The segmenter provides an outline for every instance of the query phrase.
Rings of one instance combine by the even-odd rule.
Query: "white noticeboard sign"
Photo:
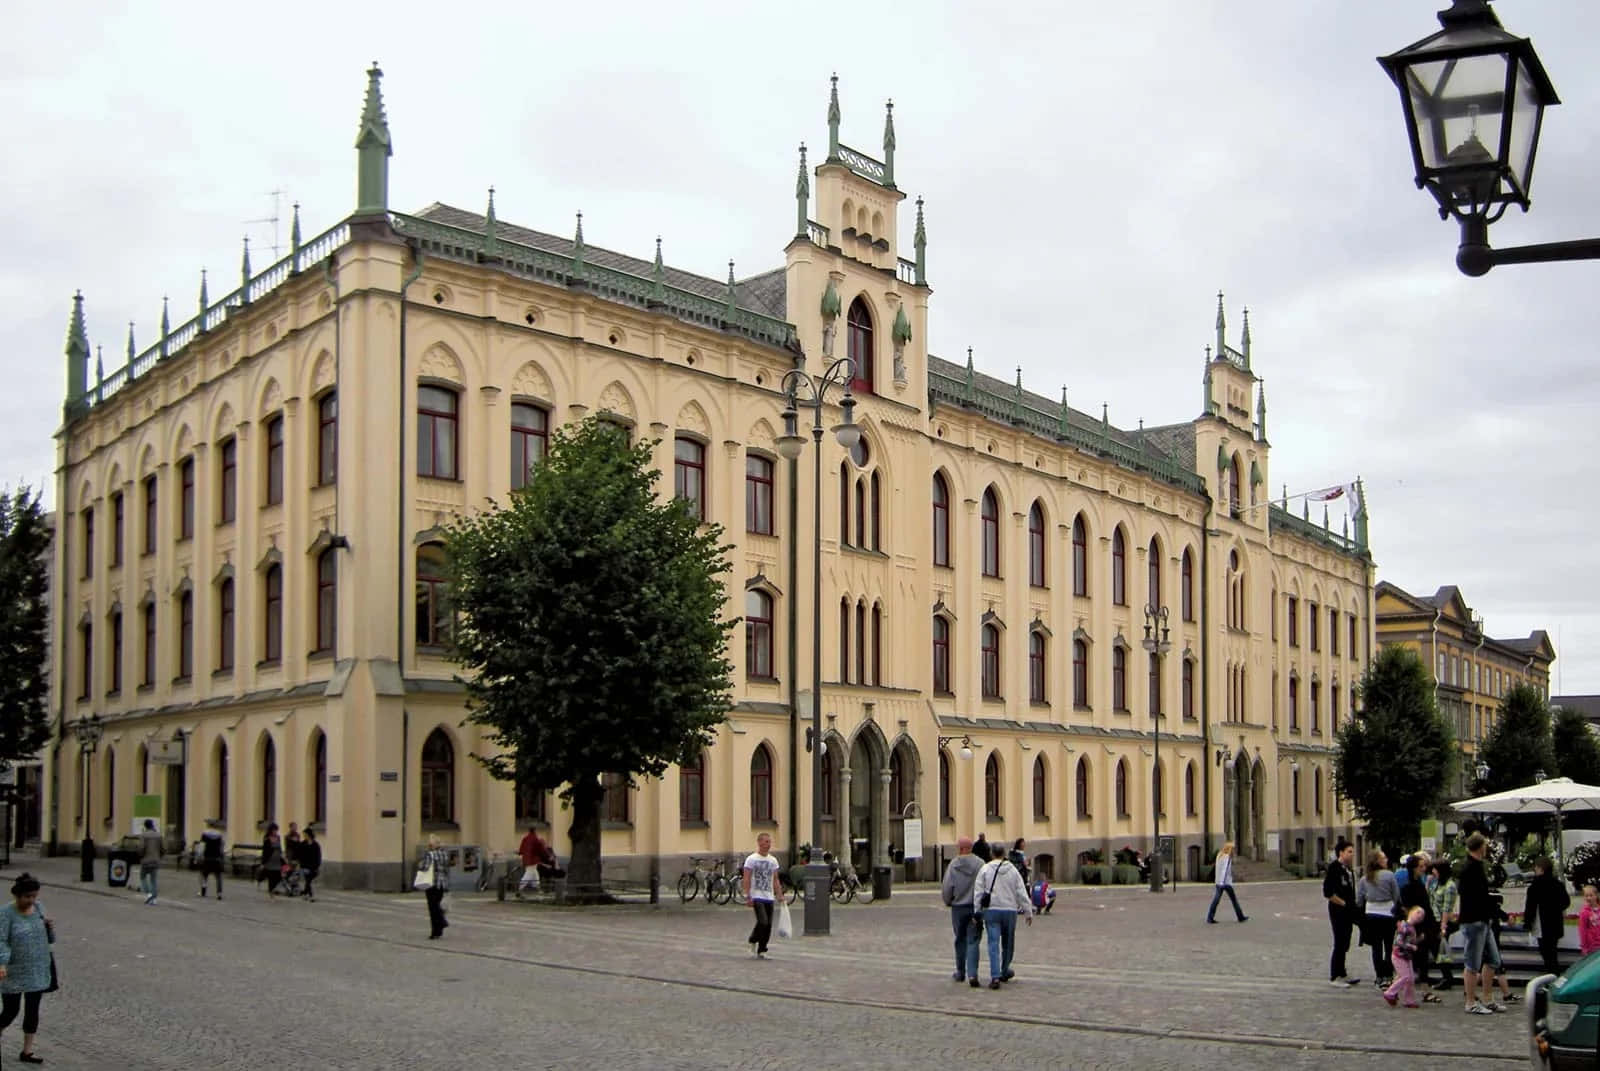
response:
[[[923,856],[922,823],[921,818],[906,818],[904,822],[904,858],[909,859],[919,859]]]
[[[1275,832],[1269,832],[1267,835],[1267,851],[1270,853],[1278,852],[1280,849],[1279,834]]]
[[[1425,836],[1421,838],[1421,849],[1431,855],[1437,852],[1437,838],[1433,837]]]
[[[184,761],[184,746],[182,741],[174,740],[170,741],[152,741],[147,744],[147,753],[150,763],[154,765],[182,765]]]

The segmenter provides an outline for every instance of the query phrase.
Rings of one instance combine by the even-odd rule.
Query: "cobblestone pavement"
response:
[[[272,901],[246,883],[230,882],[225,902],[197,899],[191,873],[162,870],[163,898],[152,908],[126,893],[78,884],[71,860],[22,862],[46,883],[43,899],[58,923],[62,992],[45,999],[39,1051],[57,1068],[392,1067],[422,1060],[436,1067],[465,1067],[487,1059],[516,1067],[815,1067],[807,1039],[821,1043],[835,1064],[892,1068],[981,1063],[998,1052],[1053,1068],[1308,1068],[1392,1063],[1383,1053],[1431,1053],[1436,1066],[1508,1069],[1525,1064],[1521,1008],[1493,1018],[1464,1016],[1458,992],[1419,1010],[1388,1009],[1370,985],[1336,990],[1326,983],[1326,925],[1314,882],[1241,887],[1249,923],[1203,923],[1208,890],[1190,886],[1159,898],[1138,890],[1065,889],[1053,914],[1018,932],[1017,980],[999,993],[952,983],[948,916],[932,889],[899,889],[889,901],[834,909],[832,937],[776,942],[772,959],[756,962],[745,947],[748,911],[700,904],[569,909],[454,893],[450,929],[442,941],[429,941],[421,896],[327,892],[316,903]],[[1366,949],[1355,949],[1350,968],[1370,978]],[[12,1059],[21,1042],[11,1030],[0,1047]]]

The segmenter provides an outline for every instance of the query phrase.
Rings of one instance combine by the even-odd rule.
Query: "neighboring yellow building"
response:
[[[1557,654],[1545,630],[1536,630],[1525,638],[1497,639],[1486,636],[1483,618],[1472,611],[1456,585],[1441,587],[1431,596],[1415,596],[1385,580],[1376,586],[1377,636],[1381,646],[1403,646],[1418,652],[1434,681],[1437,706],[1452,726],[1463,755],[1455,790],[1464,795],[1473,795],[1477,745],[1491,732],[1502,697],[1516,683],[1528,683],[1549,700],[1550,668]]]
[[[831,355],[853,357],[863,443],[852,456],[824,441],[824,845],[867,863],[892,859],[910,803],[920,805],[933,846],[985,829],[993,842],[1026,836],[1044,871],[1069,879],[1083,849],[1149,848],[1155,788],[1151,709],[1162,710],[1160,793],[1184,874],[1193,875],[1225,836],[1251,858],[1325,857],[1333,836],[1353,831],[1331,788],[1331,744],[1371,650],[1371,569],[1363,504],[1353,539],[1269,502],[1265,402],[1252,369],[1248,322],[1237,348],[1225,341],[1221,297],[1198,418],[1131,432],[985,375],[927,354],[926,233],[918,200],[912,260],[901,257],[892,121],[881,161],[840,143],[836,88],[825,161],[799,170],[794,231],[781,268],[717,281],[602,248],[529,230],[448,205],[405,215],[387,208],[388,131],[374,68],[361,122],[356,213],[270,267],[203,309],[111,376],[90,383],[83,299],[74,302],[58,480],[57,610],[65,651],[54,679],[61,715],[50,838],[109,840],[127,825],[134,792],[162,792],[169,830],[188,841],[216,817],[234,842],[254,842],[266,820],[317,823],[332,884],[398,888],[424,835],[510,851],[524,821],[549,822],[559,851],[567,834],[552,793],[520,793],[485,776],[470,757],[485,746],[440,651],[450,624],[437,562],[441,524],[508,493],[542,452],[550,425],[599,413],[653,439],[675,489],[728,529],[743,630],[734,650],[736,707],[701,763],[607,796],[604,854],[625,869],[675,874],[689,855],[742,853],[764,827],[785,847],[809,838],[811,789],[798,712],[811,710],[809,632],[809,552],[790,567],[796,517],[811,517],[811,459],[780,461],[780,382],[799,351],[814,371]],[[1170,608],[1171,655],[1153,667],[1141,645],[1146,601]]]

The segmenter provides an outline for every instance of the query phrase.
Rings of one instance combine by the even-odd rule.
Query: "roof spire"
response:
[[[96,345],[96,362],[95,366],[96,376],[96,390],[98,395],[103,385],[104,379],[103,350],[101,346]]]
[[[1017,365],[1016,372],[1015,385],[1012,408],[1012,420],[1014,424],[1021,423],[1023,403],[1023,388],[1021,367]]]
[[[136,353],[134,326],[134,322],[130,320],[128,324],[127,345],[127,360],[130,366],[134,360]],[[131,366],[130,369],[130,378],[132,371]]]
[[[829,150],[828,161],[835,161],[838,157],[839,143],[840,108],[837,87],[838,77],[836,71],[831,77],[830,101],[827,116],[829,128]]]
[[[241,304],[249,304],[249,286],[252,274],[251,269],[249,251],[249,240],[247,234],[243,240],[243,251],[241,263]]]
[[[87,364],[89,353],[81,289],[74,295],[65,350],[67,361],[67,402],[69,406],[85,394],[87,387]]]
[[[926,235],[924,223],[923,204],[923,198],[919,196],[916,201],[916,222],[914,238],[915,259],[914,278],[915,285],[926,286]]]
[[[1251,338],[1248,307],[1244,307],[1243,312],[1243,325],[1241,343],[1241,351],[1246,369],[1250,369],[1251,343]]]
[[[967,348],[967,359],[963,402],[970,405],[975,400],[975,375],[972,346]]]
[[[1258,389],[1257,410],[1257,440],[1263,443],[1267,442],[1267,423],[1264,380],[1260,380]]]
[[[1061,392],[1061,402],[1058,417],[1058,438],[1064,439],[1068,436],[1069,426],[1068,386],[1063,384]]]
[[[728,263],[728,271],[726,303],[724,319],[730,322],[735,319],[737,308],[735,285],[734,262],[731,258]]]
[[[585,248],[582,223],[583,214],[580,209],[576,214],[576,226],[572,267],[569,279],[581,282],[584,274],[584,256]]]
[[[168,304],[168,298],[164,294],[162,312],[160,322],[160,350],[162,358],[167,355],[168,338],[170,334],[170,326]]]
[[[494,188],[492,184],[488,189],[488,198],[485,216],[484,251],[486,257],[497,258],[499,254],[497,232],[497,222],[494,203]]]
[[[1213,362],[1212,349],[1209,343],[1205,348],[1205,364],[1203,378],[1203,398],[1202,415],[1212,415],[1215,411],[1215,405],[1212,388],[1212,373],[1211,366]]]
[[[198,299],[198,305],[197,324],[200,331],[204,332],[206,328],[205,319],[209,306],[206,268],[203,267]]]
[[[1223,292],[1219,290],[1217,296],[1217,312],[1215,325],[1216,335],[1215,353],[1219,358],[1226,353],[1225,332],[1225,320],[1223,300]]]
[[[665,276],[662,252],[662,238],[658,235],[655,241],[655,256],[652,274],[651,302],[655,304],[665,304]]]
[[[300,202],[294,202],[292,206],[291,241],[291,271],[299,271],[299,254],[302,247],[302,235],[300,219]]]
[[[893,121],[893,103],[891,98],[886,104],[886,118],[883,139],[883,148],[885,160],[885,174],[884,185],[890,188],[895,188],[894,169],[894,155],[896,143]]]
[[[809,235],[809,199],[810,189],[807,165],[807,148],[802,142],[799,148],[799,164],[796,188],[797,208],[797,237],[804,237]]]
[[[388,160],[392,153],[392,141],[384,109],[381,88],[382,72],[375,61],[367,72],[368,80],[365,100],[355,147],[358,151],[358,215],[387,213]]]
[[[1329,530],[1330,525],[1329,514],[1329,508],[1325,501],[1324,506],[1323,528],[1325,532]]]

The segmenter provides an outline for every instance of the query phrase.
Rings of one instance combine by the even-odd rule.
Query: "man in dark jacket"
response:
[[[1552,875],[1552,862],[1549,857],[1539,857],[1534,864],[1535,876],[1527,888],[1524,923],[1530,933],[1538,933],[1538,944],[1546,972],[1561,974],[1557,956],[1558,946],[1564,932],[1564,914],[1570,903],[1570,897],[1562,882]]]
[[[305,874],[305,896],[308,901],[315,901],[313,883],[318,875],[322,858],[322,851],[313,827],[308,826],[304,833],[297,855],[298,864]]]
[[[1333,946],[1330,964],[1330,983],[1337,985],[1356,985],[1360,980],[1347,977],[1346,956],[1349,948],[1355,909],[1355,887],[1352,869],[1355,851],[1354,846],[1341,837],[1336,842],[1334,859],[1330,864],[1324,878],[1322,893],[1328,904],[1328,915],[1333,934]]]
[[[1488,841],[1482,833],[1474,832],[1466,840],[1468,857],[1462,864],[1457,876],[1459,891],[1458,913],[1464,944],[1464,965],[1463,972],[1465,1007],[1467,1013],[1483,1015],[1505,1010],[1503,1004],[1494,1000],[1496,971],[1502,967],[1498,945],[1490,926],[1497,912],[1491,898],[1485,859]],[[1479,989],[1489,999],[1487,1004],[1479,1000]]]

